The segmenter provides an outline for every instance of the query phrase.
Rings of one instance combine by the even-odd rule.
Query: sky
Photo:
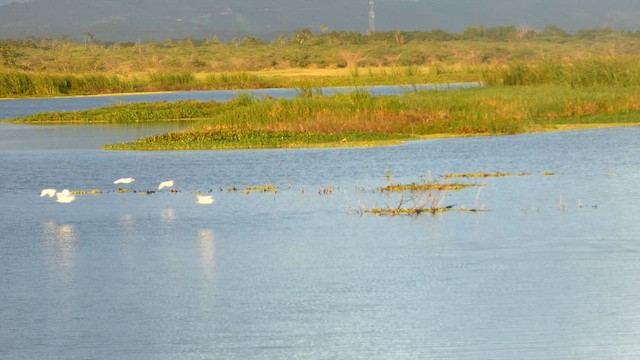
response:
[[[102,40],[123,40],[194,36],[208,36],[213,33],[230,36],[241,34],[271,35],[307,27],[316,31],[325,23],[330,29],[366,32],[369,26],[368,16],[369,0],[30,0],[0,0],[0,37],[47,36],[67,36],[77,37],[87,32],[94,33]],[[620,28],[633,31],[640,29],[640,0],[376,0],[376,31],[403,30],[425,30],[440,29],[459,33],[467,26],[482,25],[489,26],[525,26],[538,30],[550,25],[556,25],[570,32],[601,27]],[[16,6],[7,5],[13,2],[33,3]]]

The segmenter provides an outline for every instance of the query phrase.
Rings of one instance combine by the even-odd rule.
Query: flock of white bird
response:
[[[48,188],[41,191],[40,197],[48,196],[49,197],[56,197],[56,202],[61,203],[69,203],[73,202],[77,197],[67,189],[65,189],[59,192],[55,189],[51,188]],[[197,194],[195,204],[211,204],[215,201],[212,196],[208,196]],[[169,180],[167,181],[162,181],[158,186],[158,190],[165,188],[170,188],[174,187],[174,180]],[[118,179],[113,182],[115,184],[128,184],[133,183],[136,179],[128,177],[130,178],[122,178]]]

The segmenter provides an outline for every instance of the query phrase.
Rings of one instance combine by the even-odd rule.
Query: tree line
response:
[[[276,37],[265,38],[257,36],[234,37],[226,41],[222,39],[217,35],[213,35],[209,38],[191,39],[168,39],[161,41],[148,41],[144,43],[156,43],[161,46],[187,45],[192,46],[221,45],[229,45],[234,47],[264,45],[300,45],[307,46],[330,45],[361,45],[373,42],[382,42],[392,44],[404,44],[410,42],[462,41],[466,40],[477,41],[485,40],[490,41],[512,41],[537,39],[592,40],[597,38],[609,36],[640,37],[640,30],[631,31],[614,29],[609,27],[603,27],[579,30],[574,33],[569,32],[558,26],[550,25],[541,30],[537,30],[524,26],[503,26],[487,27],[483,25],[466,26],[461,32],[450,32],[440,29],[424,31],[399,30],[364,33],[354,31],[328,30],[328,25],[322,25],[317,33],[309,28],[302,28],[290,33],[283,33]],[[89,33],[84,33],[81,41],[68,37],[52,39],[46,38],[29,37],[22,39],[0,39],[0,56],[8,57],[12,49],[21,47],[44,48],[49,47],[58,42],[82,43],[86,46],[97,44],[105,46],[134,47],[143,42],[104,42],[99,40],[99,36]]]

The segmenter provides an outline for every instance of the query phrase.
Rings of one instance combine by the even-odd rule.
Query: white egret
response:
[[[69,203],[73,202],[76,198],[68,189],[65,189],[61,192],[56,192],[55,194],[57,199],[55,200],[59,203]]]
[[[133,178],[121,178],[114,181],[114,184],[122,184],[120,183],[128,184],[133,182],[136,180]]]
[[[207,196],[196,194],[197,200],[196,199],[196,204],[211,204],[215,201],[213,198],[213,196]]]
[[[56,192],[56,189],[53,189],[49,188],[47,189],[43,189],[41,192],[40,197],[48,196],[51,197],[55,196]]]
[[[172,180],[168,181],[164,181],[159,184],[158,189],[159,190],[165,187],[173,187],[174,185],[174,181]]]

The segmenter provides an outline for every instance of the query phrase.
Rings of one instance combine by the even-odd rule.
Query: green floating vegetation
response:
[[[397,144],[404,140],[410,139],[410,137],[392,134],[352,133],[312,133],[300,131],[239,130],[233,129],[222,129],[214,130],[201,128],[195,130],[171,132],[171,133],[146,137],[130,143],[108,145],[103,149],[112,150],[180,150],[245,149],[288,148],[339,146],[365,146],[369,144],[378,144],[385,141],[391,144]]]
[[[270,185],[261,185],[257,186],[251,186],[244,188],[238,188],[234,186],[228,187],[225,189],[229,192],[240,192],[248,194],[248,193],[255,192],[276,192],[280,189],[279,188],[278,186]]]
[[[365,212],[373,214],[377,216],[388,216],[411,215],[429,214],[433,214],[456,211],[457,212],[478,212],[489,211],[482,209],[457,207],[450,206],[445,207],[437,207],[433,208],[431,207],[417,208],[413,207],[407,208],[378,208],[366,209]]]
[[[375,190],[382,192],[397,192],[408,191],[412,192],[439,191],[453,191],[460,190],[471,187],[475,187],[484,186],[481,184],[474,184],[452,183],[428,183],[423,183],[397,184],[391,184],[384,187],[380,187]]]
[[[478,178],[499,177],[523,176],[528,176],[532,174],[528,172],[520,172],[516,173],[506,172],[480,172],[476,173],[456,173],[446,174],[442,177],[447,178]]]
[[[137,103],[129,104],[116,104],[101,108],[70,112],[58,112],[42,113],[10,120],[11,122],[33,124],[130,124],[175,121],[189,121],[200,120],[213,117],[235,106],[239,106],[239,100],[228,103],[208,102],[187,100],[183,101],[169,102],[164,101],[160,102]]]
[[[550,171],[546,171],[541,173],[542,176],[553,176],[558,174],[555,172]]]
[[[423,214],[424,213],[433,214],[451,211],[453,208],[374,208],[365,210],[366,213],[370,213],[379,216],[415,215]]]
[[[72,190],[69,192],[73,195],[98,195],[103,193],[103,191],[99,189],[93,189],[89,190]]]

